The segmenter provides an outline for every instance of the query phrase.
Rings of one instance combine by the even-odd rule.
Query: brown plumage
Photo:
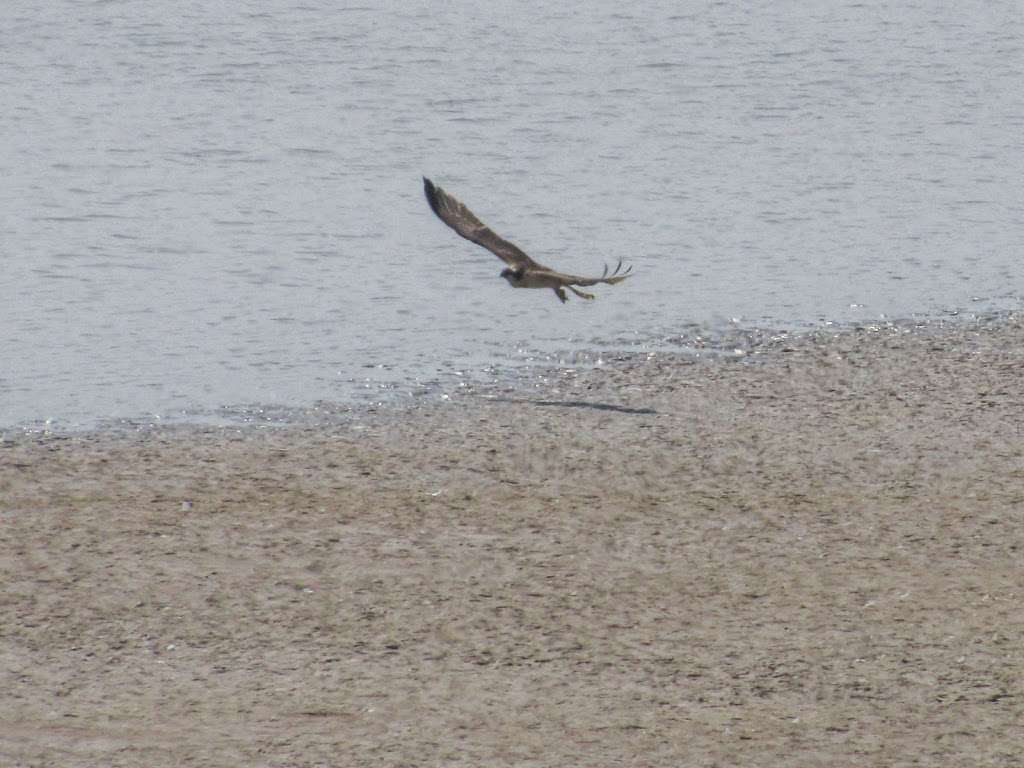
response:
[[[602,283],[613,285],[630,277],[631,267],[620,273],[622,260],[609,276],[607,264],[601,278],[588,278],[561,273],[539,264],[514,244],[502,238],[485,225],[462,203],[424,177],[424,191],[431,208],[440,219],[462,237],[489,250],[510,266],[500,273],[514,288],[551,288],[563,303],[568,300],[564,288],[585,299],[593,299],[594,295],[578,290],[575,286],[588,286]]]

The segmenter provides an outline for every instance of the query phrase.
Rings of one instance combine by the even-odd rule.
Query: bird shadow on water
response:
[[[577,400],[554,400],[546,399],[538,400],[518,398],[490,398],[495,402],[500,402],[548,407],[576,408],[621,413],[631,415],[653,415],[658,413],[654,408],[635,408],[607,403]]]

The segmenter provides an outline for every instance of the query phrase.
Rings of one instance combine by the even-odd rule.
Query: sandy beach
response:
[[[15,766],[1020,766],[1024,751],[1024,319],[1011,317],[944,328],[826,331],[775,344],[741,361],[662,355],[614,361],[593,370],[556,372],[543,390],[470,392],[429,407],[363,413],[331,425],[260,428],[185,427],[63,435],[6,434],[0,453],[0,765]]]

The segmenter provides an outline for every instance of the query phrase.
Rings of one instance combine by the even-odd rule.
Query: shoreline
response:
[[[1020,322],[1024,314],[1017,310],[994,310],[980,313],[957,313],[942,317],[912,318],[866,322],[809,324],[792,329],[730,324],[716,330],[696,328],[636,345],[567,351],[558,361],[528,358],[523,362],[495,363],[493,368],[505,368],[496,378],[484,368],[463,377],[464,371],[449,370],[447,384],[438,381],[399,384],[378,382],[380,389],[377,395],[347,400],[319,400],[307,405],[241,403],[159,416],[95,417],[89,424],[66,426],[63,422],[37,419],[0,426],[0,445],[26,437],[91,435],[150,431],[280,429],[314,427],[334,428],[384,412],[407,414],[443,405],[452,399],[498,398],[512,394],[523,398],[543,391],[562,378],[609,369],[631,368],[655,359],[675,364],[724,364],[759,361],[781,353],[786,347],[819,344],[836,338],[863,333],[889,335],[951,335],[983,332]]]
[[[836,330],[787,339],[744,362],[660,354],[541,377],[533,388],[478,390],[411,411],[381,410],[326,424],[246,428],[193,426],[8,437],[0,443],[0,574],[6,589],[0,612],[6,695],[0,707],[0,757],[14,764],[73,763],[78,765],[283,764],[618,765],[879,763],[1014,765],[1024,750],[1024,648],[1024,542],[1024,319],[1014,315],[927,332]]]

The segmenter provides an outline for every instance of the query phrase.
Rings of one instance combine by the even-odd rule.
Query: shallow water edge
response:
[[[744,327],[738,324],[715,330],[697,324],[680,333],[651,340],[621,338],[607,341],[602,349],[574,349],[552,354],[531,354],[520,349],[517,357],[481,365],[478,369],[456,370],[428,381],[402,382],[367,379],[349,399],[337,401],[320,400],[305,407],[281,404],[241,404],[157,416],[98,420],[92,424],[69,426],[55,421],[37,421],[0,428],[0,440],[14,439],[17,435],[38,436],[162,430],[219,429],[233,430],[302,427],[332,427],[375,418],[405,418],[417,412],[476,399],[546,399],[578,386],[593,386],[604,379],[617,381],[630,388],[629,377],[645,380],[644,367],[677,368],[693,365],[757,365],[811,349],[844,348],[853,343],[868,350],[885,348],[889,339],[915,338],[953,345],[967,343],[979,335],[1020,326],[1022,313],[1016,311],[954,314],[944,318],[912,319],[843,325],[834,323],[785,330]]]

